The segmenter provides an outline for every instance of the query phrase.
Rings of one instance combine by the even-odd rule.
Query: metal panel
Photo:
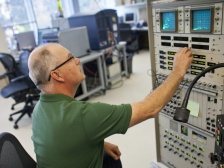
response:
[[[223,0],[216,0],[178,1],[166,3],[162,3],[158,1],[158,3],[147,0],[148,18],[149,28],[149,38],[151,62],[151,68],[156,74],[153,80],[153,87],[156,88],[156,80],[160,85],[171,72],[173,67],[173,60],[177,51],[184,46],[191,48],[194,55],[194,60],[177,91],[170,101],[161,111],[155,121],[156,126],[157,160],[163,163],[170,168],[182,168],[197,167],[209,168],[216,167],[218,163],[212,164],[209,155],[214,152],[215,138],[216,118],[219,114],[223,114],[223,80],[224,68],[221,68],[207,74],[198,81],[192,90],[190,97],[189,108],[193,107],[198,110],[191,114],[188,123],[184,124],[173,120],[173,116],[176,108],[180,106],[185,94],[187,88],[198,73],[212,65],[223,62],[224,58],[224,50],[223,45],[224,41],[223,16],[224,12],[223,7]],[[199,12],[208,7],[213,12],[211,16],[208,21],[211,27],[208,31],[193,31],[192,24],[193,19],[192,11],[196,9]],[[177,15],[175,23],[178,26],[175,32],[165,32],[161,31],[161,12],[166,11],[176,11]],[[201,21],[203,15],[201,15]]]

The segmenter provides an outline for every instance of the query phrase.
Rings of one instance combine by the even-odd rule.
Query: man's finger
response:
[[[116,160],[118,160],[120,158],[120,154],[119,156],[116,152],[110,152],[110,156]]]

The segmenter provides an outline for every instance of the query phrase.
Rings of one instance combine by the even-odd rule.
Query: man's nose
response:
[[[80,59],[79,58],[75,58],[76,64],[80,64]]]

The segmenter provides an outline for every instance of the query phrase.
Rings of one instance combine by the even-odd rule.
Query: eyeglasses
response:
[[[70,52],[69,54],[69,58],[65,61],[57,66],[52,70],[50,72],[55,70],[59,68],[74,58],[75,58]],[[50,82],[51,76],[51,74],[49,74],[48,82],[49,80]]]

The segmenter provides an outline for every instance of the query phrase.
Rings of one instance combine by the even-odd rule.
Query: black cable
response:
[[[156,79],[156,84],[155,88],[152,88],[150,92],[151,93],[152,92],[160,85],[158,80],[157,76],[161,75],[156,73],[156,72],[151,69],[148,69],[147,72],[148,75],[153,77],[154,76],[156,77],[155,81]],[[154,73],[154,75],[149,74],[149,71],[152,70],[150,71]]]
[[[200,78],[206,74],[208,72],[215,69],[219,68],[224,67],[224,63],[221,63],[214,65],[206,69],[197,75],[189,86],[189,87],[186,92],[185,95],[184,100],[183,98],[182,106],[177,108],[176,109],[173,119],[180,122],[184,122],[187,123],[189,118],[190,112],[191,111],[187,109],[187,106],[190,94],[193,87],[198,80]]]
[[[208,72],[215,69],[219,68],[224,67],[224,63],[220,63],[215,65],[214,65],[206,69],[197,75],[189,86],[189,87],[186,93],[181,107],[186,108],[187,106],[189,97],[192,89],[195,84],[198,80],[200,78],[203,76]]]

